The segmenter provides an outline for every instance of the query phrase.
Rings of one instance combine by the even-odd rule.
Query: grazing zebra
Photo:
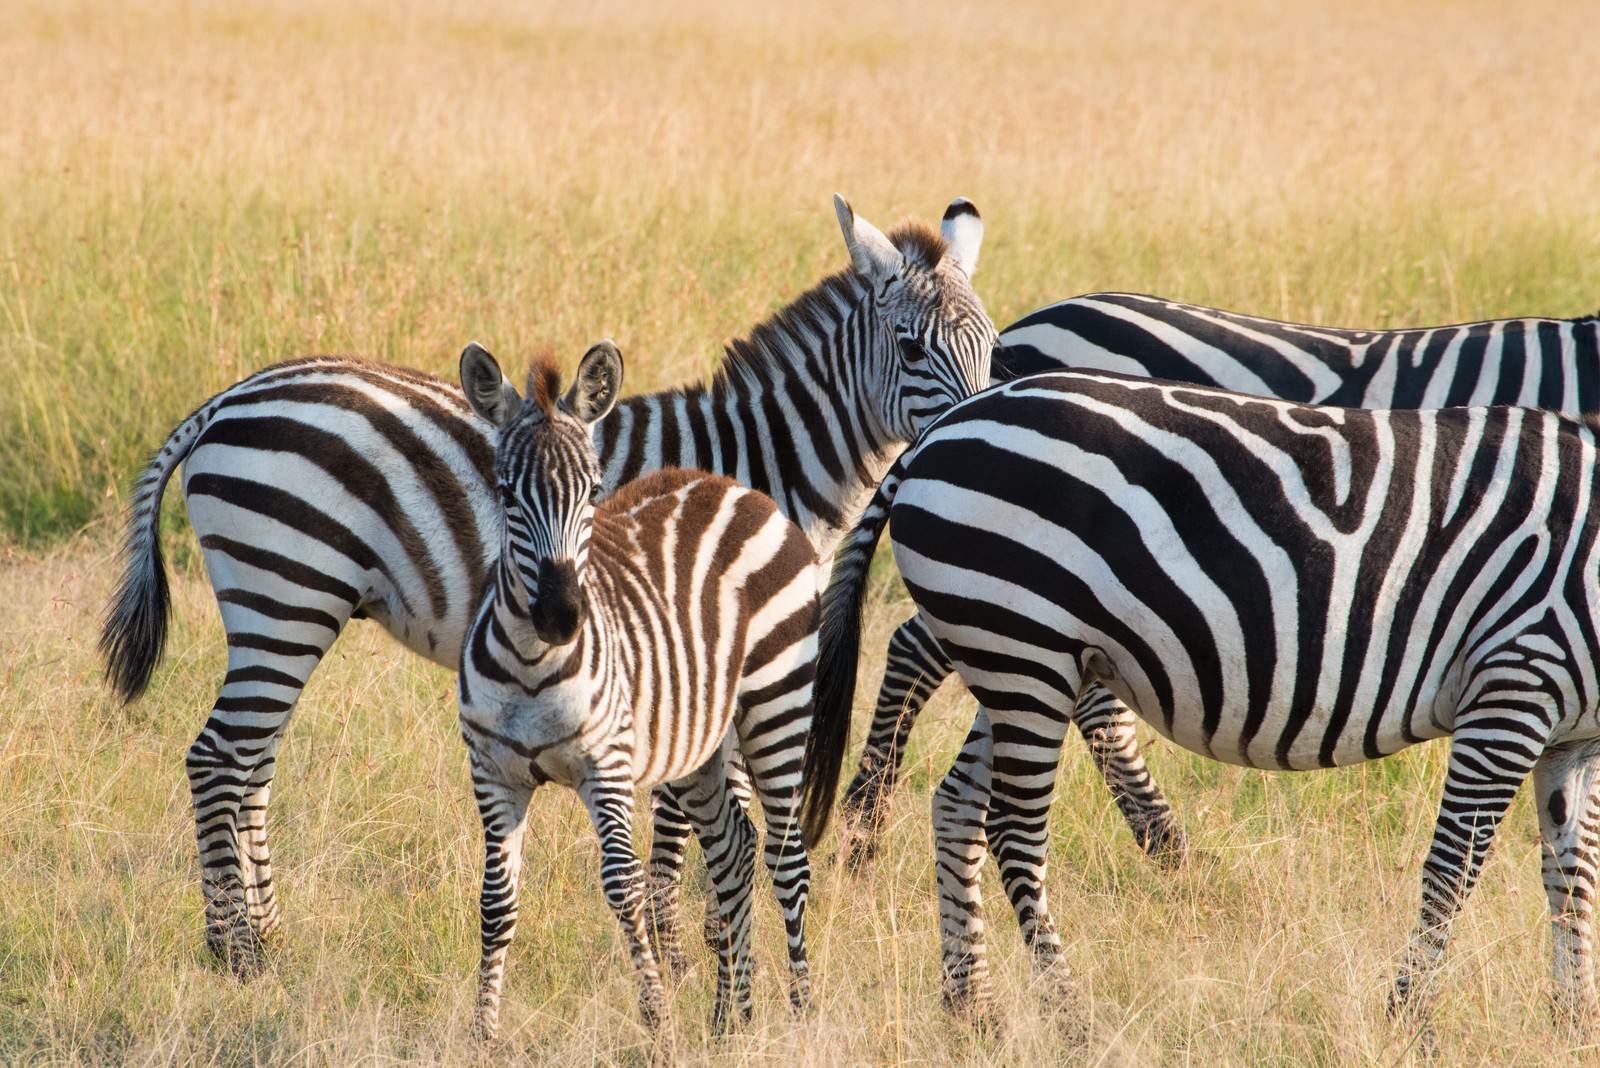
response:
[[[1270,770],[1323,768],[1375,759],[1422,740],[1452,738],[1441,810],[1423,871],[1421,917],[1401,963],[1390,1008],[1423,1012],[1455,916],[1477,877],[1498,821],[1531,771],[1544,844],[1543,875],[1554,925],[1557,1004],[1584,1019],[1597,1007],[1590,943],[1600,815],[1593,787],[1600,760],[1600,525],[1595,422],[1517,407],[1374,411],[1301,405],[1101,373],[1056,372],[1024,378],[955,406],[896,463],[838,556],[824,604],[817,707],[838,708],[837,687],[853,687],[859,610],[867,565],[884,523],[892,519],[895,559],[920,613],[984,710],[958,762],[934,793],[945,991],[955,1005],[986,1008],[989,996],[977,879],[986,847],[994,853],[1023,934],[1041,970],[1055,967],[1061,949],[1045,896],[1048,815],[1061,741],[1075,706],[1114,694],[1174,742],[1213,759]]]
[[[281,922],[266,836],[267,805],[282,731],[308,679],[351,617],[371,617],[409,648],[452,669],[499,544],[500,506],[494,491],[492,429],[474,417],[457,385],[417,372],[342,358],[319,357],[266,368],[208,400],[173,432],[134,484],[124,552],[124,571],[100,640],[108,675],[126,700],[144,691],[165,642],[168,595],[158,536],[160,497],[181,462],[188,508],[228,636],[228,670],[208,720],[187,755],[204,889],[207,942],[242,975],[260,966],[263,941]],[[835,209],[854,268],[831,275],[730,347],[709,383],[623,400],[594,430],[607,490],[663,465],[707,469],[769,494],[821,552],[830,552],[898,451],[941,409],[987,385],[995,331],[970,283],[984,230],[975,209],[962,198],[949,205],[940,234],[911,223],[886,236],[836,198]],[[682,842],[669,827],[654,863],[670,879]]]
[[[654,1027],[666,1007],[661,974],[645,932],[643,875],[631,839],[636,787],[680,779],[677,795],[703,842],[722,922],[713,1029],[726,1027],[730,1008],[750,1017],[750,935],[756,832],[729,788],[723,749],[731,727],[768,823],[765,853],[787,932],[793,1005],[803,1008],[810,994],[803,925],[810,871],[800,828],[801,774],[812,719],[819,571],[811,542],[768,498],[723,476],[665,468],[626,485],[598,506],[605,484],[590,428],[615,405],[623,373],[621,353],[604,341],[587,352],[569,392],[558,401],[559,373],[551,362],[533,366],[524,402],[483,348],[470,344],[461,357],[461,382],[472,409],[499,429],[494,475],[504,520],[496,564],[463,643],[458,688],[461,724],[486,841],[481,911],[482,950],[475,1029],[485,1038],[496,1034],[505,954],[514,934],[524,835],[532,793],[547,781],[570,786],[580,795],[601,840],[601,881],[607,902],[622,924],[641,981],[640,1013]],[[829,805],[811,803],[805,834],[812,841],[825,827]],[[830,795],[844,739],[834,739],[835,773],[812,780]]]
[[[1107,371],[1206,385],[1297,402],[1380,409],[1515,404],[1576,414],[1600,411],[1600,318],[1496,320],[1428,328],[1383,331],[1338,329],[1264,319],[1137,294],[1093,293],[1043,307],[1002,331],[993,361],[996,381],[1062,369]],[[953,670],[920,618],[912,617],[893,634],[866,747],[843,803],[849,860],[857,864],[873,856],[889,793],[897,782],[909,732],[929,696]],[[1141,847],[1164,863],[1177,863],[1185,852],[1182,831],[1140,755],[1131,712],[1109,695],[1078,706],[1074,721]]]

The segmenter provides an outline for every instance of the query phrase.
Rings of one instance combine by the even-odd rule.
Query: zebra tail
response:
[[[818,842],[826,829],[836,795],[842,763],[847,748],[860,649],[861,614],[870,566],[903,473],[903,458],[888,472],[861,519],[839,548],[834,561],[829,584],[823,596],[813,722],[806,746],[801,807],[802,835],[809,846]]]
[[[127,703],[144,693],[153,671],[161,657],[167,634],[170,596],[159,535],[160,505],[169,477],[190,452],[205,421],[202,408],[179,425],[150,460],[133,484],[121,554],[123,572],[108,609],[98,646],[104,665],[104,675]]]

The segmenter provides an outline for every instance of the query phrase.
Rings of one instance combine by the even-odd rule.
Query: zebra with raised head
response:
[[[1036,310],[1002,330],[992,366],[996,382],[1057,369],[1099,370],[1212,386],[1297,402],[1382,409],[1514,404],[1575,414],[1600,412],[1600,319],[1590,315],[1573,319],[1519,318],[1400,330],[1341,329],[1272,320],[1139,294],[1107,292],[1083,295]],[[897,782],[910,731],[922,707],[953,669],[922,621],[915,616],[894,632],[859,769],[843,801],[849,859],[856,864],[873,856],[890,793]],[[1129,710],[1109,695],[1076,708],[1074,721],[1141,847],[1165,863],[1176,863],[1184,853],[1184,837],[1164,796],[1145,766]]]
[[[252,971],[280,917],[266,837],[266,812],[281,734],[302,689],[349,619],[370,616],[410,649],[453,669],[497,546],[501,510],[494,490],[492,429],[473,416],[457,385],[413,371],[342,358],[319,357],[266,368],[210,399],[177,427],[139,477],[131,498],[122,578],[100,639],[109,677],[127,700],[145,690],[164,643],[169,602],[158,536],[160,498],[181,462],[188,508],[228,637],[228,666],[222,689],[187,757],[202,871],[208,944],[242,973]],[[970,202],[952,202],[939,233],[912,223],[884,235],[837,197],[835,208],[853,266],[828,277],[730,347],[718,373],[707,383],[624,400],[594,429],[607,491],[643,471],[667,465],[712,470],[769,494],[823,554],[831,550],[898,451],[941,409],[987,385],[995,331],[970,283],[984,228]],[[670,879],[681,840],[670,825],[657,859],[663,879]]]
[[[532,794],[549,781],[577,791],[601,839],[601,882],[606,900],[619,919],[639,974],[641,1014],[654,1027],[667,1007],[660,972],[645,931],[643,872],[631,840],[636,787],[678,780],[677,795],[702,840],[722,922],[713,1029],[750,1016],[750,928],[756,847],[754,827],[729,788],[723,741],[736,742],[767,820],[765,856],[785,921],[794,1007],[804,1007],[810,994],[803,924],[810,872],[799,819],[802,787],[832,786],[838,770],[803,784],[800,776],[812,721],[819,573],[812,543],[768,498],[723,476],[665,468],[630,483],[602,502],[605,481],[589,429],[615,405],[623,373],[621,353],[607,341],[586,353],[570,390],[559,399],[559,372],[551,362],[532,367],[525,401],[505,382],[494,358],[476,344],[463,351],[460,374],[467,399],[499,431],[494,472],[504,519],[496,563],[462,647],[458,689],[462,734],[470,754],[474,792],[486,835],[481,904],[482,957],[475,1024],[483,1038],[496,1034],[505,956],[515,930],[523,842]],[[811,803],[805,836],[812,841],[824,828],[830,805]]]
[[[1056,968],[1061,950],[1046,898],[1047,818],[1062,740],[1075,706],[1111,692],[1167,737],[1196,753],[1249,767],[1298,770],[1368,761],[1435,737],[1452,739],[1443,799],[1423,874],[1421,916],[1399,969],[1390,1008],[1421,1010],[1443,957],[1450,926],[1477,877],[1498,822],[1531,772],[1544,844],[1542,869],[1554,926],[1557,1003],[1586,1021],[1597,1009],[1591,943],[1599,818],[1593,786],[1600,763],[1600,462],[1594,421],[1515,407],[1377,411],[1308,406],[1107,374],[1055,372],[1021,379],[955,406],[896,463],[838,556],[825,600],[818,682],[819,707],[837,708],[854,681],[857,627],[866,568],[885,522],[892,520],[895,559],[922,617],[984,709],[958,763],[935,791],[934,814],[946,994],[955,1004],[985,1007],[989,997],[978,879],[986,848],[994,852],[1024,937],[1042,970]]]

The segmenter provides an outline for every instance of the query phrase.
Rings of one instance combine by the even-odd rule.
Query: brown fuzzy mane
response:
[[[547,417],[553,414],[555,403],[560,393],[561,373],[552,351],[547,348],[532,357],[526,383],[526,395]]]
[[[926,270],[934,270],[948,250],[948,245],[939,232],[919,220],[908,220],[895,226],[885,235],[913,265]]]

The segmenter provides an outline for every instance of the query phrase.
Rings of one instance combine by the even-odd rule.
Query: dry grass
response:
[[[504,353],[617,337],[639,389],[680,380],[708,368],[725,339],[843,259],[827,196],[838,188],[875,222],[935,214],[958,192],[978,201],[990,228],[978,282],[997,323],[1084,289],[1129,288],[1312,321],[1374,325],[1593,310],[1600,296],[1600,86],[1586,41],[1597,9],[1577,3],[1250,3],[1056,4],[586,5],[395,3],[69,3],[17,0],[0,8],[0,427],[0,654],[0,1060],[36,1062],[481,1061],[464,1039],[473,981],[477,833],[446,675],[403,656],[369,625],[354,627],[319,674],[289,734],[273,824],[288,925],[274,968],[257,984],[236,986],[203,957],[182,758],[221,672],[220,627],[178,530],[177,635],[153,693],[128,710],[107,700],[90,654],[100,601],[110,580],[108,509],[144,452],[194,403],[255,366],[312,350],[345,350],[445,371],[470,336]],[[1200,860],[1170,879],[1140,860],[1078,750],[1065,761],[1050,884],[1093,1029],[1087,1048],[1069,1048],[1037,1003],[997,886],[989,888],[1002,1000],[1013,1023],[998,1046],[955,1027],[939,1009],[926,790],[960,739],[955,699],[931,709],[883,861],[864,879],[821,874],[812,926],[819,1008],[800,1025],[780,1011],[775,911],[760,915],[764,951],[757,1025],[721,1044],[703,1038],[710,983],[703,963],[676,998],[684,1059],[729,1063],[1393,1063],[1409,1056],[1378,1011],[1391,960],[1410,924],[1441,771],[1437,746],[1347,773],[1271,777],[1205,764],[1158,745],[1153,760],[1198,844]],[[645,1061],[625,958],[593,884],[596,848],[574,801],[552,793],[528,859],[532,882],[509,978],[505,1056],[565,1063]],[[1548,947],[1532,814],[1518,806],[1460,930],[1438,1021],[1450,1060],[1532,1064],[1570,1059],[1543,1008]],[[867,678],[903,605],[880,601],[873,611]]]

